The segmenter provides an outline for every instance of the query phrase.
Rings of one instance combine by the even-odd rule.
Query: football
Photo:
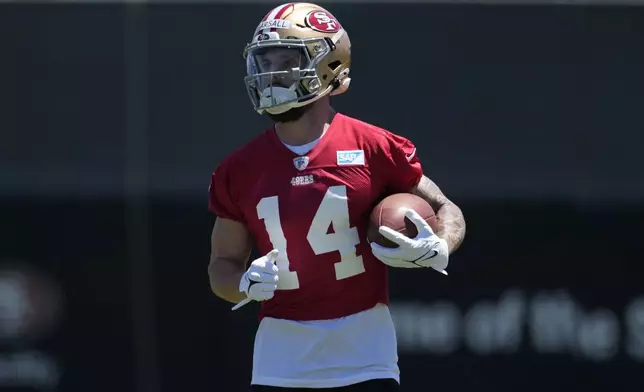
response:
[[[407,193],[400,193],[388,196],[377,204],[372,211],[370,217],[370,223],[367,236],[368,240],[389,248],[393,248],[398,247],[398,245],[384,237],[379,233],[378,228],[381,226],[387,226],[413,239],[418,234],[415,225],[410,220],[405,217],[405,209],[413,209],[430,225],[435,232],[438,228],[438,223],[433,208],[422,198],[413,194]]]

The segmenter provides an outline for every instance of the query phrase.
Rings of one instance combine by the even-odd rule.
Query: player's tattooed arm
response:
[[[463,213],[457,205],[448,199],[437,185],[427,177],[423,175],[420,181],[410,192],[421,197],[427,201],[436,212],[437,219],[441,228],[436,234],[447,242],[450,253],[454,252],[461,244],[464,238],[466,230],[466,225]]]

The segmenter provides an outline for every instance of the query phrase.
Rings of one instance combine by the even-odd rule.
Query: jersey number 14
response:
[[[356,255],[356,247],[360,242],[358,231],[356,227],[350,227],[346,185],[330,186],[324,196],[313,219],[307,235],[307,239],[315,255],[338,251],[340,255],[340,261],[335,264],[335,275],[338,280],[361,274],[365,271],[364,264],[361,256]],[[261,199],[257,206],[258,217],[263,220],[270,240],[274,248],[278,250],[277,266],[279,270],[279,276],[278,289],[285,290],[299,289],[299,281],[296,271],[290,271],[290,265],[287,252],[287,241],[282,228],[279,211],[278,196],[273,196]],[[333,228],[333,233],[326,232],[331,224]]]

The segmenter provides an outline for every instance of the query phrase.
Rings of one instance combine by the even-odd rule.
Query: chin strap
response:
[[[338,86],[333,89],[329,95],[333,96],[342,94],[348,90],[351,80],[352,79],[348,76],[351,69],[347,68],[338,75],[336,85]]]

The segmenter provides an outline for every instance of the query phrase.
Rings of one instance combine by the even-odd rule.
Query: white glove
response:
[[[380,234],[400,246],[396,248],[387,248],[372,242],[371,246],[374,256],[388,266],[398,268],[425,268],[430,267],[446,275],[447,274],[445,270],[448,264],[449,256],[449,252],[447,242],[436,235],[430,226],[416,211],[409,209],[405,214],[408,219],[415,224],[418,232],[416,238],[410,238],[386,226],[381,226],[379,229]]]
[[[257,259],[252,262],[249,268],[242,276],[239,286],[239,291],[244,292],[249,300],[264,301],[272,298],[277,287],[278,277],[278,268],[275,264],[276,259],[278,254],[278,250],[273,250],[267,254]]]

